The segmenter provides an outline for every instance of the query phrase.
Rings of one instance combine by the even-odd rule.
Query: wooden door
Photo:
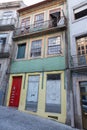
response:
[[[12,86],[11,93],[10,97],[9,106],[14,107],[18,107],[19,106],[20,94],[22,81],[22,77],[20,76],[18,77],[13,77]]]
[[[87,82],[80,82],[80,86],[81,98],[81,104],[82,112],[82,116],[83,128],[87,130]]]

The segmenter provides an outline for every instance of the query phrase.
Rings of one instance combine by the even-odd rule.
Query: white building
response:
[[[74,126],[78,128],[82,128],[87,129],[87,0],[68,0],[68,5],[69,23],[69,41],[70,39],[69,46],[69,59],[71,76],[71,80],[70,84],[72,89],[71,88],[73,95],[73,103],[74,105],[71,104],[71,115],[73,112],[73,116],[71,118]]]
[[[13,32],[15,28],[17,25],[18,19],[18,15],[16,11],[18,9],[25,6],[23,2],[21,1],[16,1],[12,2],[2,3],[0,5],[0,105],[6,104],[5,103],[5,99],[8,82],[9,74],[10,67],[10,63],[12,58],[13,47],[12,40]]]

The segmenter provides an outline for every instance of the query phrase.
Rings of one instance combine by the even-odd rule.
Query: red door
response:
[[[13,77],[12,86],[11,93],[10,97],[9,106],[14,107],[18,107],[19,105],[20,94],[22,81],[22,76],[18,76],[20,77]]]

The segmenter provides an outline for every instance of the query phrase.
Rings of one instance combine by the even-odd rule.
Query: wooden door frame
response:
[[[87,77],[83,77],[83,80],[82,77],[80,77],[77,81],[76,85],[77,84],[76,90],[77,88],[77,95],[76,99],[78,100],[77,103],[78,101],[78,105],[77,105],[79,109],[81,117],[81,123],[83,129],[83,122],[82,118],[83,120],[82,113],[82,107],[80,99],[81,97],[80,87],[79,83],[82,82],[87,82]]]

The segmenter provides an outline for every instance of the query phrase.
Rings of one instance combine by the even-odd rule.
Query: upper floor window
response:
[[[60,16],[61,14],[59,9],[53,9],[55,10],[51,10],[50,13],[49,17],[52,22],[52,24],[50,21],[50,23],[53,27],[58,25],[56,24],[59,22],[60,18]]]
[[[47,54],[49,55],[60,54],[61,52],[61,37],[59,36],[55,37],[48,38],[48,50]]]
[[[81,6],[78,8],[74,9],[74,15],[75,19],[77,19],[87,16],[87,4],[86,4],[82,6]]]
[[[21,27],[26,27],[30,25],[30,17],[28,17],[23,19],[22,18]]]
[[[13,15],[13,11],[8,11],[3,13],[3,18],[7,18],[6,19],[8,18],[12,18]]]
[[[41,56],[41,50],[42,44],[42,40],[35,40],[37,41],[32,41],[31,48],[31,50],[30,57],[37,57]]]
[[[9,34],[0,34],[0,44],[5,44],[6,43],[7,35]]]
[[[1,69],[1,63],[0,65],[0,71]]]
[[[7,34],[0,34],[0,51],[4,51],[6,42],[7,42]]]
[[[44,13],[40,13],[42,14],[35,15],[35,26],[42,26],[44,21]]]
[[[20,59],[25,58],[25,55],[26,43],[22,43],[24,44],[18,44],[18,50],[17,55],[17,59]]]
[[[81,37],[80,37],[76,39],[77,47],[77,51],[78,55],[82,55],[87,54],[87,36],[83,36]]]

